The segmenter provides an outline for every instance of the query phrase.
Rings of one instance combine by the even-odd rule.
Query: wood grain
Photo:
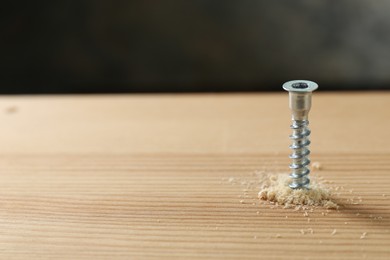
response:
[[[0,101],[0,142],[0,259],[257,259],[390,259],[390,146],[389,129],[390,93],[319,93],[314,96],[311,118],[313,161],[320,162],[322,168],[313,172],[313,178],[323,177],[331,187],[339,187],[338,201],[341,206],[338,211],[318,208],[304,216],[304,212],[274,207],[257,199],[257,177],[252,172],[287,173],[288,157],[289,114],[286,94],[271,94],[124,96],[76,96],[2,97]]]

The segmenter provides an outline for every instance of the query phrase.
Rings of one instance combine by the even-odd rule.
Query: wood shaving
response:
[[[331,234],[333,237],[337,232],[337,230],[335,228]]]
[[[360,239],[364,239],[366,237],[367,233],[368,232],[366,232],[362,233],[362,235],[360,237]]]
[[[235,182],[235,178],[231,177],[228,179],[229,184],[230,183],[234,183]]]
[[[311,168],[314,170],[321,170],[322,168],[322,164],[318,162],[314,162],[311,164]]]
[[[300,230],[301,234],[304,235],[308,233],[313,234],[314,234],[314,230],[311,228],[309,228],[305,230],[303,229]]]
[[[271,203],[277,203],[280,205],[284,205],[284,208],[294,208],[294,210],[307,209],[310,207],[321,206],[330,209],[337,209],[338,206],[332,199],[330,190],[328,189],[320,183],[312,181],[309,190],[303,189],[291,189],[288,185],[290,179],[287,174],[272,175],[266,174],[261,175],[261,186],[258,195],[260,199],[269,201]],[[308,217],[307,211],[306,213]]]

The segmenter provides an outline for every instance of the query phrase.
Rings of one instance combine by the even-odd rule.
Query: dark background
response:
[[[340,0],[336,1],[310,0],[280,0],[276,1],[248,0],[141,0],[137,1],[93,0],[85,1],[75,0],[53,1],[10,1],[2,4],[0,29],[1,34],[0,49],[1,56],[0,93],[95,93],[118,92],[169,92],[281,90],[281,83],[293,79],[308,79],[318,82],[322,90],[371,89],[390,89],[390,0]]]

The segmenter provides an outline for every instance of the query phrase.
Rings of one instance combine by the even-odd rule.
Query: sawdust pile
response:
[[[284,205],[284,208],[293,208],[299,206],[321,206],[330,209],[337,209],[338,206],[332,198],[331,194],[331,190],[327,188],[323,185],[315,181],[311,181],[310,188],[309,190],[303,189],[291,189],[288,185],[290,179],[287,174],[279,174],[277,175],[265,174],[261,176],[261,181],[260,192],[258,193],[258,197],[263,200],[271,201],[280,205]]]

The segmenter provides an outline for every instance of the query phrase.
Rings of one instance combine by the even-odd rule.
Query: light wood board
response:
[[[318,208],[304,216],[304,212],[266,206],[257,199],[258,187],[249,184],[257,181],[254,171],[288,174],[289,116],[287,93],[263,94],[151,95],[91,96],[28,96],[0,98],[0,259],[273,259],[390,259],[390,92],[328,93],[315,92],[313,99],[313,107],[310,115],[312,135],[312,160],[320,163],[323,169],[312,172],[313,178],[322,177],[329,182],[328,186],[340,187],[339,202],[341,206],[338,211]]]

